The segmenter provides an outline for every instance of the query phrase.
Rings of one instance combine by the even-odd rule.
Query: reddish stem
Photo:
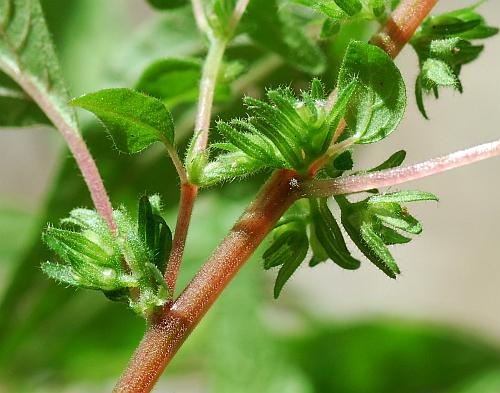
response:
[[[105,219],[113,233],[116,233],[116,227],[112,215],[113,210],[108,196],[98,169],[86,144],[75,125],[64,116],[51,100],[47,93],[40,90],[39,86],[28,76],[17,70],[12,69],[7,65],[0,62],[0,68],[15,80],[40,108],[46,115],[57,130],[61,133],[75,160],[87,186],[97,212]]]
[[[314,180],[306,181],[301,185],[303,197],[324,197],[347,194],[365,191],[376,188],[392,186],[430,176],[496,156],[500,155],[500,141],[496,141],[473,147],[444,156],[408,166],[359,175],[349,176],[326,180]]]
[[[372,38],[371,43],[380,47],[386,51],[392,58],[396,57],[404,46],[411,38],[417,29],[439,0],[403,0],[393,13],[382,29]]]
[[[179,211],[176,226],[175,233],[172,245],[172,250],[170,254],[165,274],[165,278],[172,297],[174,296],[175,287],[184,251],[188,231],[194,203],[197,195],[198,189],[195,185],[183,183],[181,186],[181,191]]]
[[[294,171],[282,170],[274,173],[257,196],[202,268],[167,312],[149,327],[122,377],[115,388],[114,392],[149,392],[167,365],[188,336],[225,288],[274,226],[277,221],[298,197],[298,180]]]

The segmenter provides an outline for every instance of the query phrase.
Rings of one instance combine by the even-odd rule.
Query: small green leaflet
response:
[[[420,223],[399,204],[405,203],[430,200],[435,201],[439,199],[434,195],[429,193],[417,191],[401,191],[384,194],[377,194],[359,202],[352,203],[344,196],[334,197],[341,209],[341,221],[349,236],[363,254],[389,277],[394,278],[400,273],[399,268],[386,245],[403,244],[412,240],[399,233],[395,229],[401,230],[413,234],[419,234],[422,230]]]
[[[274,291],[274,298],[278,298],[285,284],[291,277],[298,268],[306,256],[309,244],[305,227],[303,224],[297,221],[293,221],[279,227],[274,235],[274,240],[272,245],[267,249],[263,255],[265,269],[269,269],[273,267],[280,266],[280,268],[275,282]]]
[[[94,113],[103,123],[110,134],[117,148],[122,152],[131,154],[139,152],[155,142],[160,141],[167,144],[174,145],[174,126],[172,116],[160,100],[129,89],[123,88],[113,88],[90,93],[74,99],[69,103],[74,106],[78,106]]]
[[[41,95],[45,97],[71,127],[76,132],[78,128],[75,111],[66,104],[69,98],[61,73],[59,65],[52,41],[46,25],[41,7],[38,0],[5,0],[0,3],[0,69],[21,85],[27,86],[28,84]],[[16,106],[12,109],[16,111]]]
[[[353,258],[348,250],[339,226],[328,207],[326,198],[310,199],[312,225],[311,223],[311,237],[314,235],[316,239],[313,243],[311,238],[311,245],[314,243],[316,247],[313,247],[314,257],[310,264],[314,265],[327,259],[328,258],[341,267],[345,269],[354,270],[360,267],[360,263],[357,259]]]
[[[363,6],[359,0],[334,0],[337,5],[346,13],[350,16],[354,16],[355,15],[361,11]]]
[[[406,106],[406,93],[404,81],[398,69],[392,60],[382,49],[366,43],[354,41],[349,44],[340,70],[338,86],[341,90],[347,87],[355,77],[358,82],[353,97],[350,101],[345,115],[345,119],[349,127],[357,138],[357,143],[363,144],[376,142],[386,137],[397,128],[404,114]]]
[[[485,39],[497,34],[498,29],[487,25],[484,19],[476,10],[481,2],[474,6],[426,18],[422,25],[410,41],[419,58],[420,71],[415,84],[415,93],[418,108],[424,117],[428,118],[425,108],[423,95],[433,93],[437,99],[440,87],[452,87],[462,93],[463,87],[460,78],[462,66],[476,60],[483,50],[485,46],[472,44],[471,40]]]
[[[159,210],[159,200],[158,196],[149,197],[145,195],[140,198],[138,213],[138,233],[140,238],[147,246],[153,255],[153,263],[163,275],[165,273],[167,258],[170,253],[172,244],[172,232],[161,215]],[[155,208],[151,202],[156,205]]]

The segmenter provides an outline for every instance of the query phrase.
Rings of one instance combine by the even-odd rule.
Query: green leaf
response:
[[[292,220],[287,223],[279,225],[273,232],[273,241],[263,255],[265,269],[269,269],[277,266],[281,266],[277,276],[274,288],[274,299],[278,298],[283,287],[304,260],[306,256],[309,246],[305,224],[299,220]]]
[[[168,225],[160,214],[160,207],[154,207],[153,205],[158,196],[154,195],[150,197],[144,195],[139,199],[138,218],[138,233],[139,237],[147,246],[153,255],[153,263],[163,275],[165,271],[167,259],[170,253],[172,244],[172,233]]]
[[[293,243],[286,243],[290,246],[286,257],[281,257],[284,261],[277,275],[274,288],[274,298],[277,299],[286,283],[304,260],[307,254],[309,243],[306,233],[304,232],[297,232],[297,236],[294,236]]]
[[[383,0],[369,0],[368,3],[371,9],[373,10],[374,16],[378,17],[382,17],[384,15],[385,11],[385,1]]]
[[[297,242],[300,242],[305,232],[305,228],[296,221],[292,221],[275,229],[273,233],[273,240],[270,246],[266,250],[263,255],[264,267],[267,270],[274,267],[282,265],[293,257],[296,252],[296,246]]]
[[[339,266],[345,269],[354,270],[359,268],[360,262],[356,259],[352,257],[346,245],[340,228],[328,207],[325,197],[318,200],[311,200],[311,211],[314,228],[314,232],[319,242],[330,259]]]
[[[425,119],[429,120],[429,118],[426,111],[424,102],[423,97],[422,75],[420,73],[416,80],[415,85],[415,93],[417,106],[420,112],[423,116]]]
[[[333,137],[339,125],[345,114],[351,99],[355,93],[358,82],[356,77],[345,86],[341,89],[339,94],[334,104],[332,109],[328,115],[327,119],[329,131],[325,139],[323,147],[322,152],[326,151],[330,145]],[[338,138],[342,138],[345,134],[341,134]]]
[[[451,68],[444,62],[440,60],[429,58],[424,63],[422,67],[422,83],[426,84],[428,89],[434,86],[456,86],[458,82],[455,74]]]
[[[24,88],[28,87],[39,95],[62,116],[65,121],[76,131],[78,127],[75,113],[73,109],[68,107],[67,102],[69,98],[61,73],[54,47],[38,0],[5,0],[0,3],[0,69]]]
[[[385,245],[404,244],[405,244],[411,241],[411,238],[404,236],[398,232],[391,228],[381,225],[377,232],[383,241]]]
[[[381,220],[384,223],[412,234],[420,234],[422,231],[422,227],[418,220],[408,213],[407,210],[396,203],[379,203],[373,207],[371,213]]]
[[[392,192],[394,193],[379,194],[368,198],[368,203],[404,203],[430,200],[435,201],[439,201],[438,197],[431,193],[411,190],[404,190],[406,191]]]
[[[259,46],[276,53],[284,58],[291,66],[308,73],[315,75],[321,74],[326,69],[326,60],[325,56],[319,47],[308,37],[302,32],[302,26],[296,25],[288,15],[285,10],[279,8],[279,2],[276,0],[251,0],[243,17],[241,23],[241,31],[247,33],[254,42]]]
[[[189,3],[188,0],[147,0],[148,3],[153,7],[157,9],[164,10],[181,7],[186,5]]]
[[[360,233],[362,238],[369,250],[369,254],[364,254],[391,278],[395,278],[400,271],[393,257],[382,240],[368,223],[361,223]]]
[[[410,41],[418,56],[421,70],[416,80],[415,91],[417,106],[424,117],[428,119],[424,104],[423,93],[434,94],[437,99],[439,88],[450,86],[462,93],[463,89],[460,77],[462,65],[467,64],[477,59],[485,46],[472,44],[469,40],[476,39],[484,39],[496,34],[498,30],[487,25],[484,19],[476,10],[481,2],[471,7],[457,10],[436,16],[430,16],[423,22],[420,28]]]
[[[320,34],[320,38],[324,39],[328,39],[332,37],[337,34],[340,30],[340,25],[339,21],[336,20],[331,18],[326,18],[324,22],[323,23]]]
[[[171,114],[159,100],[126,88],[113,88],[90,93],[74,99],[69,104],[81,107],[94,113],[103,123],[113,139],[116,146],[120,151],[131,154],[139,152],[155,142],[160,141],[164,143],[174,144],[174,126]]]
[[[45,262],[41,264],[41,268],[44,273],[51,278],[63,284],[77,287],[81,285],[80,279],[72,267],[66,265],[50,262]]]
[[[406,157],[406,151],[402,150],[401,150],[394,153],[385,161],[381,164],[365,172],[375,172],[379,171],[393,168],[398,167],[402,164]]]
[[[197,98],[199,90],[199,82],[201,75],[201,61],[194,59],[169,58],[156,61],[151,64],[145,69],[137,83],[135,89],[142,92],[162,100],[167,106],[171,107],[183,102],[194,102]]]
[[[154,263],[161,273],[164,274],[166,270],[167,260],[170,254],[172,246],[172,233],[170,228],[162,217],[158,215],[155,215],[154,218],[157,224],[157,232],[156,232],[154,249],[155,251],[154,259]]]
[[[359,13],[362,9],[362,5],[360,1],[358,0],[334,0],[337,5],[345,12],[350,16],[353,16]]]
[[[361,42],[353,41],[348,46],[340,72],[338,85],[340,90],[344,89],[355,77],[358,82],[353,96],[349,102],[345,118],[349,127],[359,139],[356,143],[372,143],[384,138],[396,129],[404,114],[406,103],[406,93],[403,79],[398,69],[390,57],[381,49],[375,46]]]
[[[156,227],[156,223],[154,217],[152,208],[147,195],[145,195],[140,198],[139,202],[138,215],[138,233],[139,237],[148,247],[153,252],[155,247]]]
[[[136,84],[135,89],[148,95],[152,96],[161,100],[167,107],[171,108],[179,104],[196,102],[199,94],[199,82],[201,78],[202,68],[202,63],[199,59],[181,58],[168,58],[153,62],[144,71]],[[228,84],[219,77],[216,85],[214,99],[217,101],[226,101],[230,96],[230,89]],[[228,66],[225,68],[232,68]]]

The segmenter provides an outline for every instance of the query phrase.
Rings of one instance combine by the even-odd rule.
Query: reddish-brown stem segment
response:
[[[393,13],[383,28],[372,38],[371,43],[380,47],[393,58],[397,56],[401,50],[411,38],[417,29],[431,10],[439,0],[403,0]]]
[[[127,369],[115,388],[115,392],[149,392],[159,376],[190,333],[243,265],[250,257],[281,216],[298,197],[298,180],[294,171],[281,170],[274,173],[265,185],[255,200],[247,209],[202,268],[164,316],[150,326],[137,349]]]
[[[175,232],[172,245],[172,250],[170,254],[165,275],[166,282],[172,296],[174,296],[175,286],[185,246],[188,231],[194,203],[196,198],[198,189],[195,185],[184,183],[181,186],[180,203]]]

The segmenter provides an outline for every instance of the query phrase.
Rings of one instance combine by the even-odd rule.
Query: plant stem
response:
[[[417,29],[431,10],[439,0],[403,0],[390,17],[383,28],[372,38],[371,43],[380,47],[389,54],[392,58],[396,57],[404,46],[411,38]]]
[[[183,165],[181,160],[179,157],[177,150],[174,145],[173,145],[164,137],[162,137],[162,141],[173,163],[176,170],[181,181],[181,184],[187,183],[188,179],[187,178],[186,172]]]
[[[218,75],[223,61],[223,57],[228,41],[238,24],[250,0],[239,0],[236,4],[229,23],[227,37],[215,36],[208,25],[205,16],[202,4],[197,0],[192,1],[193,10],[199,28],[207,34],[210,42],[209,50],[203,68],[200,84],[200,92],[194,129],[195,135],[200,133],[195,143],[193,150],[194,155],[205,152],[207,145],[216,84]],[[182,260],[193,208],[199,188],[185,179],[182,183],[181,190],[181,200],[174,237],[172,249],[165,274],[165,278],[170,291],[173,296]]]
[[[418,179],[433,175],[456,168],[474,163],[485,159],[500,155],[500,140],[476,146],[444,156],[409,166],[384,170],[367,174],[350,176],[327,180],[311,180],[301,183],[302,197],[324,197],[347,194],[365,191],[376,188],[392,186]]]
[[[247,261],[281,216],[298,197],[298,180],[296,173],[288,170],[282,170],[274,173],[265,185],[255,200],[247,209],[199,272],[163,317],[149,327],[131,360],[127,369],[115,388],[114,392],[149,392],[164,369],[190,333],[243,265]]]
[[[150,325],[126,369],[115,387],[115,392],[149,392],[167,365],[198,323],[242,266],[249,258],[280,218],[299,196],[297,192],[300,186],[300,180],[295,173],[287,170],[276,171],[265,184],[255,200],[248,208],[219,246],[171,307],[166,307],[164,315]],[[420,13],[412,13],[413,18],[421,22],[425,18],[431,7],[417,9]],[[400,7],[404,7],[416,1],[403,0]],[[391,24],[402,20],[398,18],[391,18]],[[403,19],[405,23],[410,23],[407,19]],[[400,30],[407,30],[402,25]],[[196,126],[196,130],[204,128]],[[200,103],[199,108],[205,108]]]
[[[173,297],[183,255],[187,236],[194,203],[197,193],[198,188],[194,185],[187,183],[181,183],[181,189],[179,211],[176,224],[175,232],[172,245],[172,250],[169,257],[165,274],[165,279],[171,294]]]
[[[202,1],[200,0],[193,0],[191,1],[192,5],[193,15],[194,15],[197,26],[199,30],[207,35],[211,34],[210,33],[210,28],[206,19],[205,14],[203,7]]]
[[[72,126],[47,97],[28,76],[24,74],[19,70],[14,70],[2,63],[0,68],[19,84],[47,116],[54,126],[61,134],[64,139],[76,162],[90,193],[92,200],[97,211],[106,221],[111,230],[116,234],[116,227],[112,215],[112,206],[97,167],[85,142],[77,129]]]
[[[211,43],[203,69],[202,76],[200,83],[200,95],[199,99],[195,125],[195,134],[201,133],[194,147],[194,153],[205,151],[207,144],[214,97],[215,88],[219,71],[222,64],[223,56],[226,46],[226,41],[218,38],[212,38]]]
[[[213,102],[217,76],[221,66],[226,45],[226,41],[213,37],[203,69],[202,76],[200,83],[200,98],[199,98],[195,124],[195,134],[200,133],[193,150],[195,154],[204,152],[207,145]],[[182,261],[187,235],[189,228],[193,207],[198,193],[198,186],[188,183],[186,179],[181,186],[180,205],[171,253],[167,265],[167,269],[165,273],[165,279],[172,296],[174,295],[177,279]]]

